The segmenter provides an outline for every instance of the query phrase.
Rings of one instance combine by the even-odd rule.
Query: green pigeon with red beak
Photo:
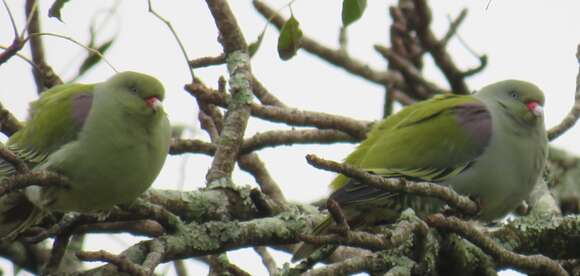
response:
[[[69,212],[90,212],[106,210],[117,204],[130,203],[149,188],[161,170],[169,150],[170,138],[170,125],[161,103],[164,98],[164,88],[158,80],[151,76],[135,72],[121,72],[99,84],[68,84],[57,86],[42,93],[38,100],[30,104],[29,118],[24,127],[10,137],[5,146],[35,170],[47,170],[61,174],[70,181],[69,187],[47,187],[31,186],[22,191],[10,193],[0,199],[0,238],[12,238],[40,220],[46,212],[54,211]],[[0,179],[16,173],[14,166],[0,158]]]
[[[547,137],[543,118],[544,95],[538,87],[528,82],[517,80],[505,80],[487,86],[472,95],[443,95],[409,106],[376,124],[366,139],[346,158],[345,163],[384,177],[398,177],[416,181],[428,181],[453,188],[456,192],[477,199],[480,209],[475,219],[482,221],[490,221],[502,218],[527,199],[543,171],[547,152]],[[421,217],[441,210],[444,205],[442,201],[433,198],[390,192],[374,188],[339,174],[330,185],[333,191],[329,198],[337,202],[341,208],[351,228],[396,220],[403,209],[412,208]],[[308,257],[318,246],[303,243],[294,253],[293,262]],[[326,233],[335,222],[329,217],[311,231],[313,235]]]

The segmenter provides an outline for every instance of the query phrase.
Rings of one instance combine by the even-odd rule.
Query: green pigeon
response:
[[[483,221],[490,221],[504,217],[528,197],[542,172],[547,155],[547,139],[543,116],[544,94],[538,87],[528,82],[516,80],[506,80],[489,85],[472,95],[442,95],[410,106],[376,124],[366,139],[346,158],[345,163],[358,167],[372,173],[386,177],[400,177],[411,180],[432,182],[451,187],[458,193],[475,198],[481,207],[476,219]],[[420,216],[440,211],[445,203],[433,198],[390,192],[371,187],[339,174],[330,185],[333,191],[329,198],[334,200],[340,205],[350,227],[356,227],[394,221],[402,210],[411,207]],[[304,243],[294,254],[293,261],[307,257],[318,247]],[[329,217],[312,231],[314,235],[326,233],[333,222]]]
[[[105,210],[117,204],[132,202],[150,186],[161,170],[169,150],[170,138],[170,125],[161,103],[164,97],[164,88],[158,80],[150,76],[135,72],[121,72],[102,83],[92,84],[68,84],[57,86],[41,94],[40,98],[30,105],[29,118],[24,127],[9,138],[6,147],[28,163],[34,170],[47,170],[61,174],[70,180],[70,187],[49,187],[29,186],[22,192],[15,192],[0,198],[0,238],[13,237],[38,221],[46,211],[79,212],[89,212]],[[15,173],[14,168],[7,162],[0,159],[0,179]]]

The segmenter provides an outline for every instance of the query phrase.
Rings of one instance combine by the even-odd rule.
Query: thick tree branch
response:
[[[546,275],[558,275],[565,276],[569,274],[556,262],[544,256],[540,255],[525,256],[520,254],[515,253],[506,249],[468,223],[459,219],[452,217],[447,218],[440,214],[435,214],[427,218],[427,223],[438,228],[457,233],[464,237],[492,256],[502,267],[514,267],[519,268],[528,273],[538,273]]]
[[[229,83],[231,88],[232,100],[228,106],[228,111],[225,116],[224,125],[217,143],[217,149],[211,166],[206,176],[207,184],[210,186],[216,184],[224,183],[228,185],[232,183],[229,179],[234,168],[235,161],[240,147],[250,114],[249,104],[252,99],[250,60],[246,42],[241,32],[234,16],[226,0],[206,0],[208,6],[218,28],[230,75],[230,79]]]

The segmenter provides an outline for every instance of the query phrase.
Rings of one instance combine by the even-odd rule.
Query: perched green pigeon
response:
[[[547,150],[547,138],[544,125],[543,113],[544,97],[542,91],[532,83],[516,80],[506,80],[486,86],[475,94],[466,96],[454,95],[437,96],[432,99],[412,105],[378,123],[363,142],[346,158],[345,162],[383,177],[401,177],[412,180],[433,182],[452,187],[456,192],[476,198],[480,205],[480,211],[476,218],[482,221],[490,221],[505,216],[529,196],[544,167]],[[382,221],[391,222],[396,219],[402,210],[411,206],[420,217],[438,211],[445,205],[437,199],[389,192],[371,187],[339,174],[331,184],[333,192],[329,197],[339,204],[350,226],[370,225]],[[294,254],[293,261],[307,257],[318,247],[304,243]],[[313,229],[313,234],[323,234],[333,224],[330,217]]]
[[[101,84],[68,84],[55,87],[41,94],[40,98],[31,104],[29,118],[24,127],[9,138],[6,146],[36,170],[48,170],[61,174],[70,180],[70,187],[49,187],[29,186],[22,192],[15,192],[0,199],[0,238],[13,236],[37,222],[45,211],[64,211],[89,212],[109,209],[114,205],[133,201],[150,186],[160,171],[168,153],[170,140],[170,126],[161,103],[164,97],[164,88],[158,80],[150,76],[134,72],[121,72]],[[14,168],[7,162],[0,159],[0,179],[15,173]]]

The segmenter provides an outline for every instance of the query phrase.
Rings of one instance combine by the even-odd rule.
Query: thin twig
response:
[[[449,17],[448,17],[450,24],[449,28],[447,32],[444,37],[440,40],[441,47],[446,47],[451,38],[456,34],[459,27],[467,16],[468,11],[465,7],[464,9],[462,9],[460,13],[455,20],[453,20]]]
[[[69,233],[63,233],[56,236],[54,240],[49,261],[43,269],[43,275],[50,275],[58,271],[58,269],[62,260],[65,255],[70,240],[71,234]]]
[[[77,252],[76,255],[80,260],[85,261],[98,261],[105,262],[113,264],[118,268],[119,272],[125,272],[131,275],[136,276],[148,276],[152,274],[148,271],[146,271],[143,267],[132,262],[128,260],[126,256],[119,256],[115,255],[103,250],[88,252],[87,251]]]
[[[279,186],[269,173],[265,165],[258,156],[259,155],[253,153],[243,155],[238,158],[238,164],[241,169],[251,174],[254,178],[259,186],[261,191],[266,195],[273,199],[280,205],[286,207],[287,202],[285,197],[282,191]]]
[[[148,0],[148,11],[151,13],[160,20],[167,25],[179,46],[182,53],[188,65],[188,70],[190,73],[192,80],[192,82],[195,82],[195,75],[192,69],[189,64],[189,58],[186,50],[184,46],[176,32],[173,27],[171,23],[156,12],[153,8],[151,2],[151,0]]]
[[[437,65],[445,76],[449,83],[453,92],[459,94],[469,94],[469,90],[465,82],[463,72],[461,72],[455,64],[450,56],[430,28],[432,17],[431,11],[426,0],[413,0],[414,6],[414,11],[415,18],[411,22],[415,23],[411,25],[415,30],[423,48],[429,52]]]
[[[253,92],[254,94],[263,105],[269,105],[281,107],[285,107],[286,105],[279,100],[279,99],[269,92],[259,80],[254,76],[252,76],[253,86],[252,84]]]
[[[551,141],[557,138],[569,129],[574,126],[580,116],[580,43],[577,48],[576,56],[579,66],[579,71],[577,75],[576,82],[576,86],[574,104],[572,108],[566,117],[557,125],[551,128],[548,132],[548,139]]]
[[[405,84],[400,75],[384,71],[373,69],[367,64],[347,55],[339,49],[338,50],[332,49],[321,44],[305,35],[302,36],[301,43],[301,48],[317,56],[326,61],[355,75],[363,78],[377,84],[384,85],[392,85],[404,91]],[[260,14],[280,30],[285,23],[285,21],[281,15],[262,1],[254,0],[253,5]],[[408,97],[397,93],[395,96],[398,100],[408,100]]]
[[[364,139],[371,123],[357,120],[346,117],[318,112],[304,111],[295,108],[272,106],[267,106],[251,103],[249,105],[252,115],[266,120],[285,123],[290,125],[301,126],[312,126],[324,129],[336,129],[345,132],[358,139]],[[185,89],[197,98],[200,98],[203,102],[214,104],[225,108],[232,101],[230,97],[201,85],[195,84],[191,85],[186,85]]]
[[[225,63],[225,53],[224,55],[223,53],[219,55],[214,57],[207,56],[209,57],[203,57],[191,60],[188,63],[190,67],[195,69],[196,68],[206,67],[214,65],[220,65]]]
[[[58,34],[50,33],[32,33],[23,41],[25,42],[33,37],[38,36],[49,36],[56,37],[67,40],[74,43],[75,44],[98,56],[112,69],[117,73],[118,71],[102,54],[101,52],[96,49],[86,46],[81,43],[70,37]]]
[[[271,276],[277,275],[277,266],[275,260],[268,251],[267,247],[263,246],[257,246],[259,247],[254,247],[254,251],[260,256],[263,264],[264,265]]]
[[[11,11],[8,5],[5,0],[2,0],[2,2],[9,17],[10,23],[11,21],[11,26],[12,26],[15,38],[18,38],[19,36],[18,30],[16,26],[15,20]]]
[[[375,45],[374,47],[376,51],[377,51],[391,63],[395,68],[409,76],[411,81],[416,82],[422,85],[429,90],[429,94],[439,94],[445,92],[435,84],[429,81],[424,78],[419,70],[410,62],[389,49],[383,46],[379,45]]]

